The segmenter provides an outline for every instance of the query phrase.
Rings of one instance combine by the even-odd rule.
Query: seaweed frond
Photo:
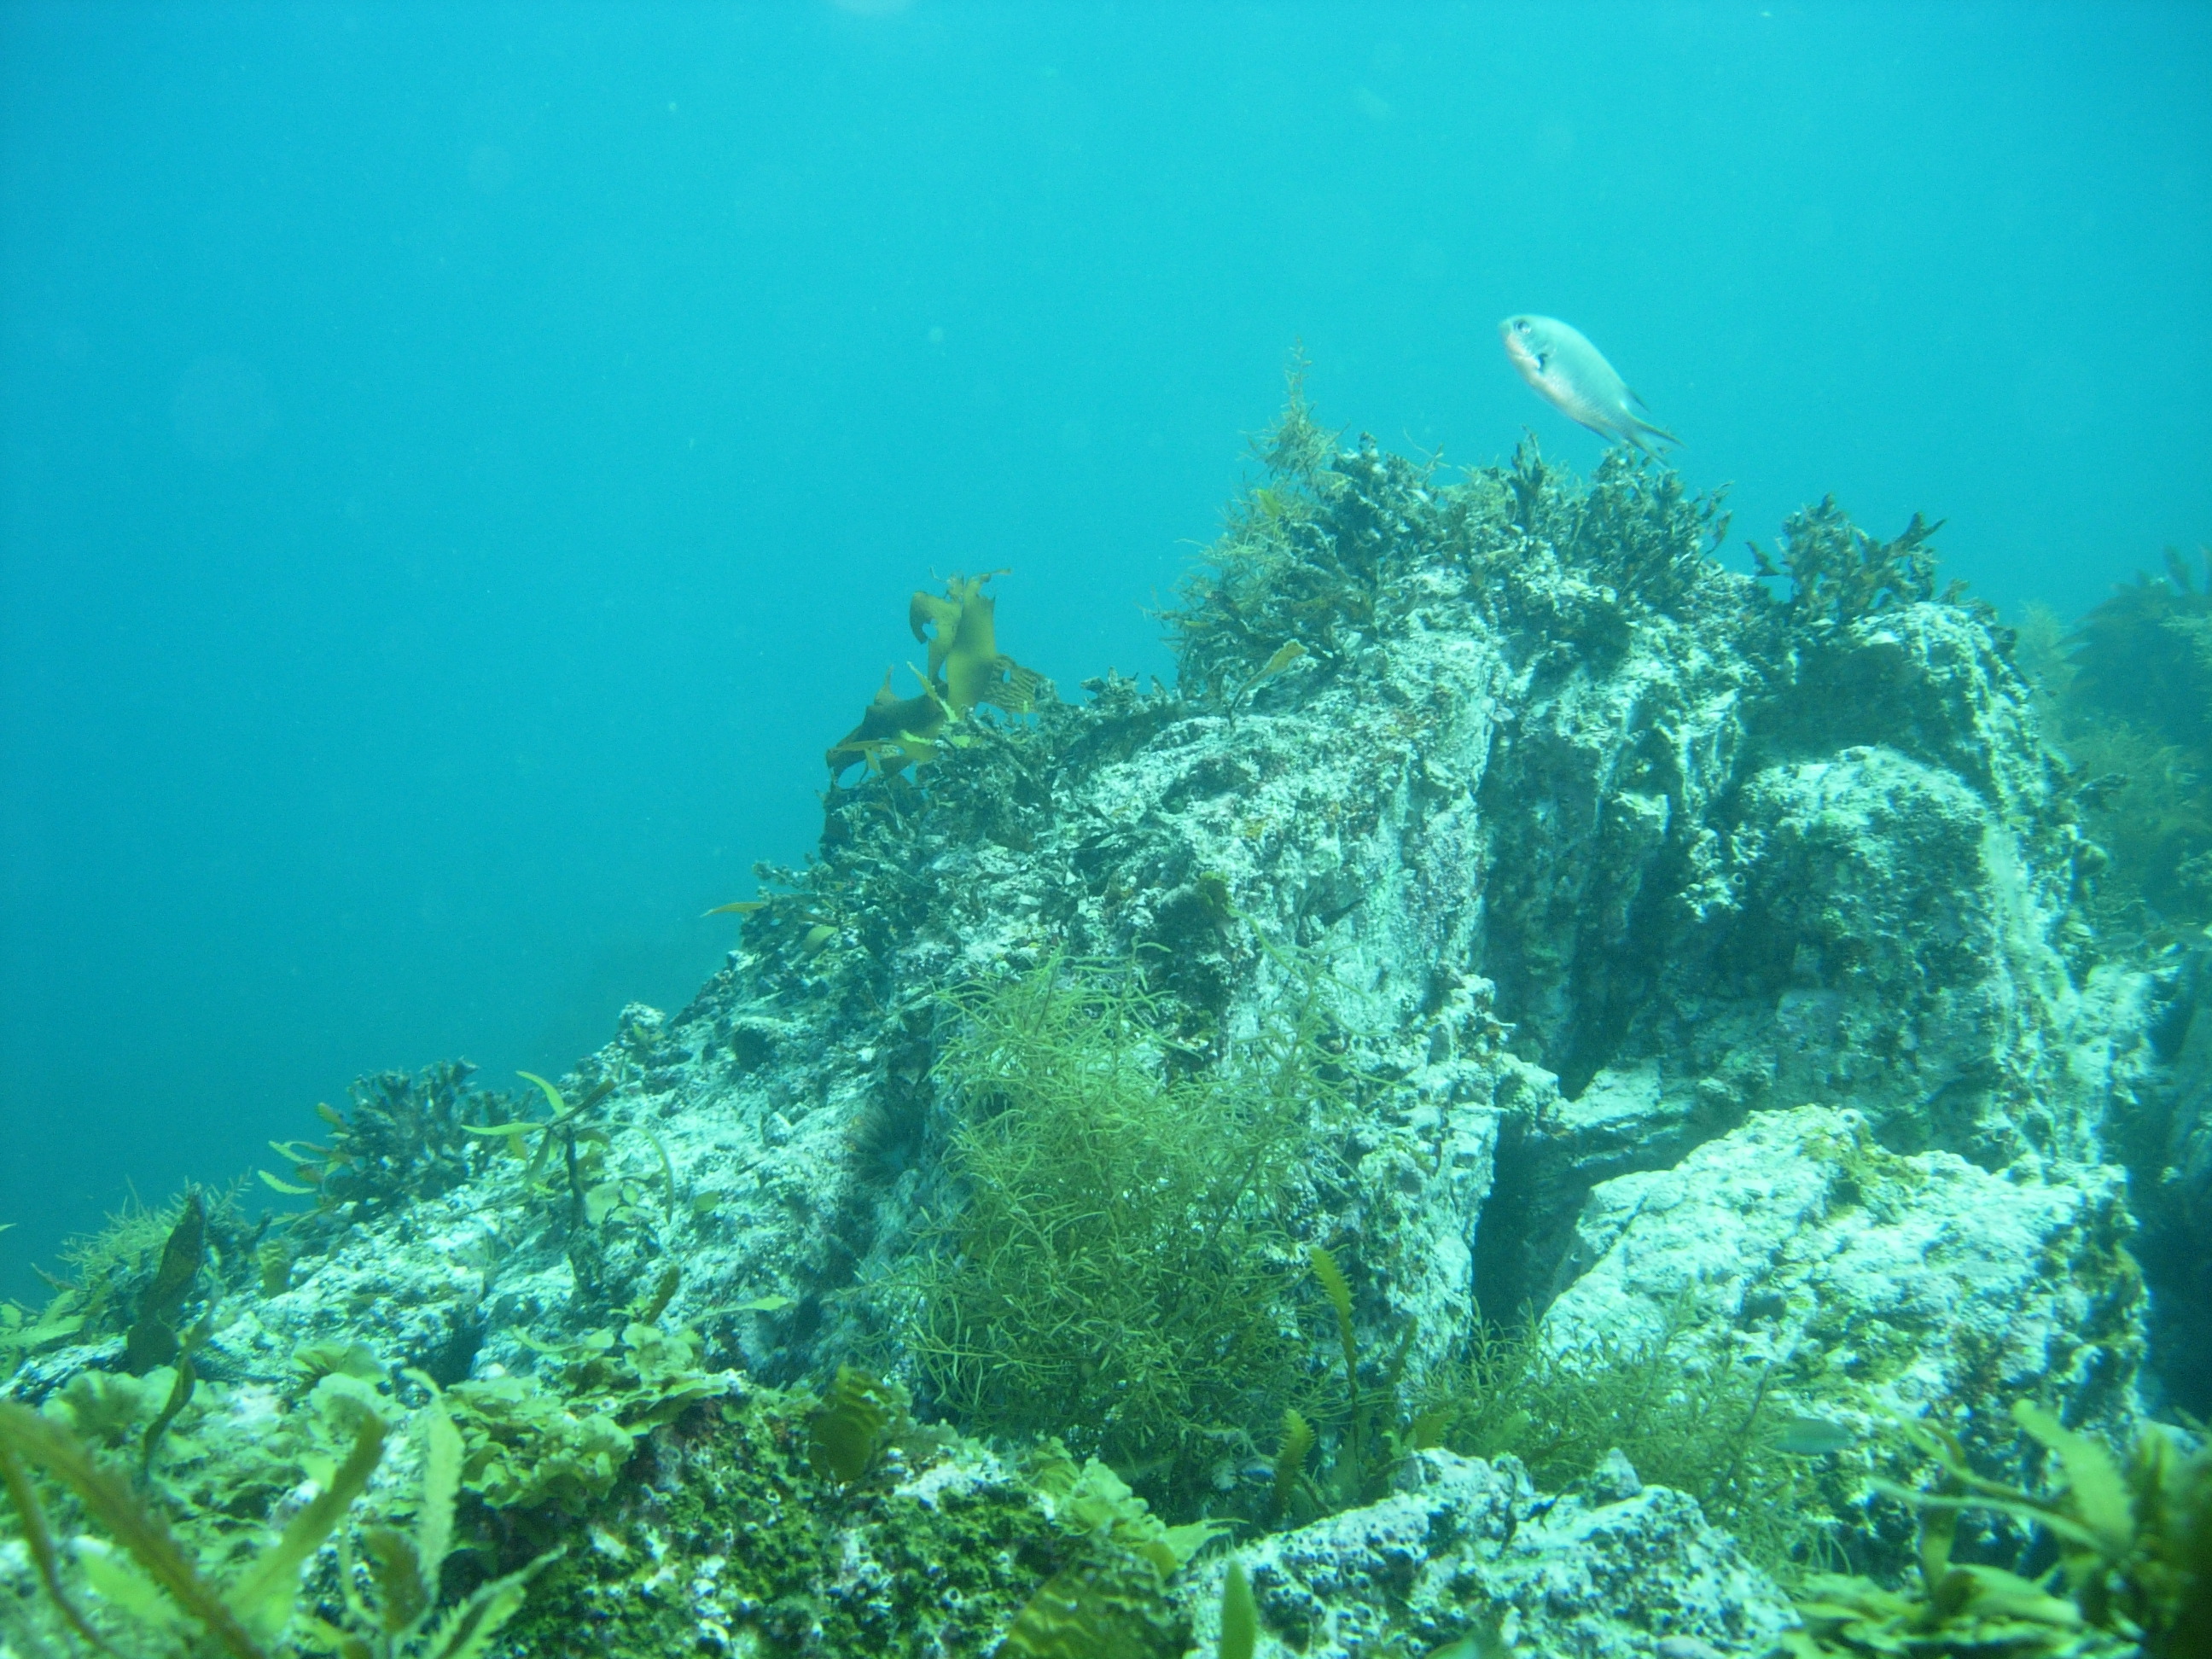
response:
[[[1792,586],[1788,603],[1792,617],[1802,624],[1838,626],[1885,611],[1936,599],[1937,553],[1929,544],[1945,521],[1928,522],[1917,512],[1899,536],[1883,543],[1855,525],[1830,495],[1815,505],[1800,509],[1785,520],[1780,568],[1754,543],[1750,546],[1758,575],[1788,578]],[[1958,585],[1942,597],[1955,603]]]
[[[928,763],[946,744],[957,745],[971,740],[963,728],[979,706],[988,704],[1010,714],[1028,713],[1048,689],[1043,677],[998,651],[995,635],[995,599],[982,589],[1002,569],[969,577],[954,574],[942,596],[916,590],[909,598],[908,624],[915,640],[927,645],[927,670],[915,671],[922,687],[918,696],[900,699],[893,691],[891,669],[857,726],[825,752],[833,785],[856,763],[865,763],[871,775],[899,775],[908,767]]]
[[[1930,1424],[1905,1419],[1903,1433],[1936,1463],[1940,1480],[1931,1491],[1878,1482],[1878,1489],[1920,1510],[1923,1516],[1917,1586],[1893,1590],[1855,1576],[1814,1575],[1798,1607],[1807,1627],[1787,1638],[1803,1659],[1838,1659],[1841,1656],[1964,1655],[1996,1651],[2023,1656],[2147,1654],[2154,1659],[2179,1659],[2212,1650],[2212,1449],[2184,1449],[2169,1430],[2149,1425],[2138,1433],[2124,1462],[2096,1439],[2069,1428],[2030,1401],[2014,1405],[2014,1421],[2057,1462],[2065,1486],[2055,1495],[2037,1494],[1978,1474],[1954,1436]],[[1979,1508],[2033,1522],[2049,1539],[2058,1558],[2056,1583],[1951,1558],[1958,1514]]]
[[[344,1110],[320,1103],[315,1109],[327,1127],[326,1144],[295,1139],[269,1144],[291,1167],[291,1181],[258,1170],[263,1184],[285,1194],[313,1196],[317,1214],[336,1218],[404,1206],[418,1198],[440,1196],[471,1178],[471,1134],[486,1123],[501,1124],[517,1114],[508,1097],[473,1088],[467,1081],[475,1068],[464,1060],[435,1063],[417,1073],[385,1072],[356,1079]]]
[[[883,1382],[849,1365],[840,1365],[821,1405],[808,1416],[809,1462],[817,1476],[848,1486],[866,1476],[907,1416],[904,1401]]]
[[[1282,1517],[1291,1514],[1292,1503],[1304,1477],[1305,1465],[1314,1449],[1317,1437],[1310,1422],[1294,1407],[1285,1407],[1279,1449],[1272,1464],[1273,1516]]]
[[[178,1356],[179,1339],[170,1322],[198,1274],[206,1255],[207,1210],[204,1198],[196,1188],[188,1189],[178,1219],[166,1240],[155,1276],[143,1297],[138,1316],[127,1333],[125,1366],[131,1375],[140,1376]]]
[[[300,1568],[326,1538],[367,1485],[381,1457],[386,1425],[374,1415],[364,1416],[351,1453],[313,1498],[233,1583],[220,1587],[205,1578],[164,1523],[66,1427],[27,1407],[0,1401],[0,1473],[33,1537],[50,1536],[40,1502],[23,1472],[23,1462],[35,1463],[64,1484],[127,1553],[127,1559],[95,1550],[77,1552],[88,1577],[100,1600],[143,1622],[160,1624],[168,1606],[196,1623],[233,1659],[268,1659],[268,1645],[290,1622],[300,1585]],[[85,1616],[62,1591],[49,1551],[40,1553],[46,1586],[72,1628],[86,1628]]]

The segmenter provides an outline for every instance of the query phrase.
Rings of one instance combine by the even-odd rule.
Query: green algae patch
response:
[[[1847,624],[1865,617],[1936,599],[1937,555],[1929,543],[1944,522],[1927,523],[1917,512],[1899,537],[1884,543],[1854,525],[1831,495],[1790,515],[1785,523],[1778,568],[1755,543],[1752,548],[1758,575],[1790,581],[1789,607],[1794,620],[1814,628]],[[1954,603],[1965,584],[1957,582],[1942,597]]]
[[[699,1403],[734,1391],[740,1385],[734,1373],[704,1370],[702,1340],[687,1328],[665,1332],[655,1324],[633,1320],[620,1331],[598,1329],[548,1353],[544,1376],[499,1375],[455,1384],[447,1397],[465,1442],[464,1473],[468,1487],[495,1509],[553,1509],[574,1519],[610,1492],[628,1466],[639,1440]]]
[[[1157,1576],[1146,1563],[1106,1550],[1064,1567],[1024,1607],[1000,1652],[1012,1659],[1176,1659],[1185,1649],[1186,1626],[1168,1604]]]
[[[2039,687],[2039,712],[2069,765],[2073,801],[2099,855],[2087,870],[2087,908],[2102,934],[2158,948],[2188,939],[2212,918],[2212,549],[2199,549],[2198,572],[2177,550],[2168,548],[2162,579],[2141,573],[2082,617],[2069,634],[2050,611],[2032,610],[2022,629],[2022,654]]]
[[[933,1396],[968,1431],[1024,1439],[1063,1433],[1076,1451],[1135,1471],[1180,1510],[1223,1453],[1224,1437],[1267,1431],[1306,1389],[1306,1350],[1291,1296],[1304,1270],[1286,1233],[1280,1198],[1327,1097],[1312,1033],[1293,1030],[1203,1070],[1174,1063],[1154,1002],[1131,975],[1054,963],[1026,975],[959,995],[960,1030],[938,1060],[937,1075],[961,1105],[951,1158],[960,1200],[935,1222],[929,1249],[908,1272],[916,1310],[904,1337]]]
[[[1976,1470],[1958,1437],[1927,1422],[1902,1420],[1902,1433],[1936,1464],[1936,1481],[1923,1488],[1877,1481],[1876,1489],[1922,1511],[1917,1581],[1893,1589],[1858,1576],[1813,1575],[1798,1605],[1806,1627],[1784,1638],[1795,1659],[1928,1659],[2001,1653],[2020,1659],[2116,1659],[2139,1655],[2172,1659],[2203,1654],[2212,1641],[2212,1453],[2156,1425],[2142,1426],[2123,1459],[2096,1438],[2068,1428],[2032,1401],[2016,1401],[2010,1413],[2023,1436],[2040,1448],[2057,1492],[2036,1492],[1989,1479]],[[2032,1579],[1994,1565],[1955,1561],[1953,1544],[1962,1512],[1990,1510],[2036,1526],[2057,1566]]]
[[[1589,1476],[1617,1449],[1646,1483],[1673,1487],[1696,1498],[1710,1520],[1732,1532],[1749,1558],[1784,1578],[1824,1554],[1820,1464],[1788,1444],[1797,1418],[1778,1401],[1771,1371],[1746,1364],[1700,1363],[1684,1352],[1687,1323],[1674,1323],[1658,1340],[1639,1343],[1614,1339],[1563,1355],[1548,1346],[1534,1322],[1516,1328],[1485,1328],[1471,1340],[1463,1356],[1428,1379],[1413,1439],[1489,1461],[1508,1454],[1521,1459],[1540,1491],[1560,1491]]]
[[[943,597],[916,591],[910,598],[908,622],[915,640],[927,646],[927,665],[919,695],[903,699],[895,696],[890,670],[856,726],[825,753],[833,783],[856,762],[865,762],[871,776],[897,776],[909,767],[927,764],[945,745],[962,746],[974,739],[965,728],[979,705],[988,704],[1014,714],[1030,711],[1043,686],[1042,678],[997,651],[994,599],[981,590],[1000,570],[972,576],[952,575]]]
[[[800,1395],[765,1393],[692,1416],[652,1437],[649,1465],[595,1510],[577,1545],[543,1576],[509,1634],[521,1652],[612,1659],[706,1653],[799,1656],[980,1654],[991,1650],[1041,1585],[1071,1561],[1078,1546],[988,1455],[964,1443],[933,1459],[926,1449],[884,1459],[868,1480],[850,1486],[816,1474],[810,1457],[811,1401]]]
[[[370,1488],[386,1464],[398,1404],[364,1380],[332,1372],[288,1413],[235,1392],[211,1410],[190,1390],[173,1395],[159,1421],[185,1419],[156,1466],[151,1439],[143,1457],[131,1455],[131,1427],[163,1389],[159,1369],[142,1379],[83,1372],[43,1410],[0,1401],[0,1486],[43,1597],[0,1604],[0,1632],[27,1655],[58,1651],[58,1625],[103,1652],[222,1654],[237,1659],[332,1652],[345,1659],[477,1659],[525,1601],[530,1580],[555,1557],[543,1554],[448,1600],[442,1574],[454,1540],[461,1440],[435,1393],[410,1415],[413,1478]],[[335,1537],[340,1565],[332,1576],[324,1545]]]

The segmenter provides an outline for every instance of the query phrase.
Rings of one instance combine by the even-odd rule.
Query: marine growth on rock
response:
[[[2150,630],[2185,678],[2198,589],[2124,593],[2054,656],[1937,582],[1930,524],[1881,540],[1826,501],[1792,519],[1765,577],[1726,568],[1724,507],[1626,445],[1581,479],[1527,445],[1507,464],[1451,477],[1320,427],[1300,387],[1168,619],[1176,685],[1100,677],[1069,702],[1005,654],[988,575],[912,596],[917,693],[883,692],[833,748],[819,853],[802,869],[763,866],[725,966],[676,1014],[636,1006],[571,1073],[488,1091],[460,1065],[369,1078],[277,1152],[273,1216],[212,1188],[118,1223],[73,1252],[47,1306],[0,1311],[0,1652],[632,1655],[1758,1655],[2202,1652],[2212,1545],[2204,1455],[2172,1407],[2207,1409],[2201,1331],[2212,1304],[2212,973],[2172,921],[2192,891],[2188,839],[2105,848],[2086,757],[2154,743],[2178,753],[2203,734],[2119,704],[2111,641]]]

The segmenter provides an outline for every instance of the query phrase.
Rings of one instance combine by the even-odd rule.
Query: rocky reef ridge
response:
[[[1029,676],[1005,718],[917,696],[931,728],[853,745],[862,775],[830,790],[818,857],[764,876],[726,966],[677,1015],[633,1006],[607,1047],[532,1091],[481,1091],[459,1066],[368,1080],[279,1176],[302,1210],[275,1228],[216,1203],[187,1290],[152,1306],[169,1214],[92,1254],[55,1306],[0,1330],[20,1364],[5,1392],[142,1468],[211,1565],[285,1513],[362,1414],[456,1425],[463,1536],[447,1589],[537,1572],[501,1637],[516,1653],[1212,1653],[1230,1552],[1249,1571],[1263,1654],[1373,1656],[1476,1638],[1525,1651],[1691,1658],[1768,1652],[1796,1620],[1782,1587],[1814,1567],[1907,1572],[1915,1512],[1879,1485],[1929,1478],[1893,1415],[1942,1424],[1990,1480],[2036,1489],[2047,1461],[2008,1413],[2021,1398],[2117,1446],[2144,1435],[2149,1310],[2130,1210],[2195,1087],[2176,1065],[2204,1047],[2179,966],[2107,957],[2082,909],[2097,867],[2006,632],[1984,608],[1935,591],[1923,525],[1883,544],[1825,505],[1790,521],[1775,586],[1722,566],[1722,506],[1625,449],[1581,481],[1535,451],[1457,481],[1320,429],[1297,400],[1176,612],[1176,687],[1104,677],[1063,702]],[[51,1639],[35,1548],[0,1540],[14,1652]],[[363,1514],[410,1515],[427,1450],[387,1455]],[[1963,1523],[1960,1548],[2021,1560],[2029,1524],[1995,1512]],[[225,1473],[275,1422],[296,1443],[292,1477]],[[1133,1260],[1189,1249],[1184,1285],[1115,1299]],[[325,1549],[307,1583],[327,1610],[352,1568]],[[176,1335],[155,1366],[138,1334],[150,1319]]]

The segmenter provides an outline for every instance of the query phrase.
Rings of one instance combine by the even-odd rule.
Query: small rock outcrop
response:
[[[1411,1459],[1394,1494],[1372,1504],[1264,1540],[1241,1553],[1272,1643],[1263,1653],[1296,1653],[1311,1659],[1355,1659],[1395,1641],[1444,1644],[1482,1627],[1521,1652],[1588,1656],[1589,1659],[1707,1659],[1720,1654],[1765,1654],[1796,1620],[1790,1605],[1682,1493],[1639,1482],[1623,1462],[1611,1487],[1540,1497],[1510,1459],[1494,1465],[1431,1450]],[[1200,1656],[1215,1653],[1223,1565],[1193,1573],[1188,1594]]]

